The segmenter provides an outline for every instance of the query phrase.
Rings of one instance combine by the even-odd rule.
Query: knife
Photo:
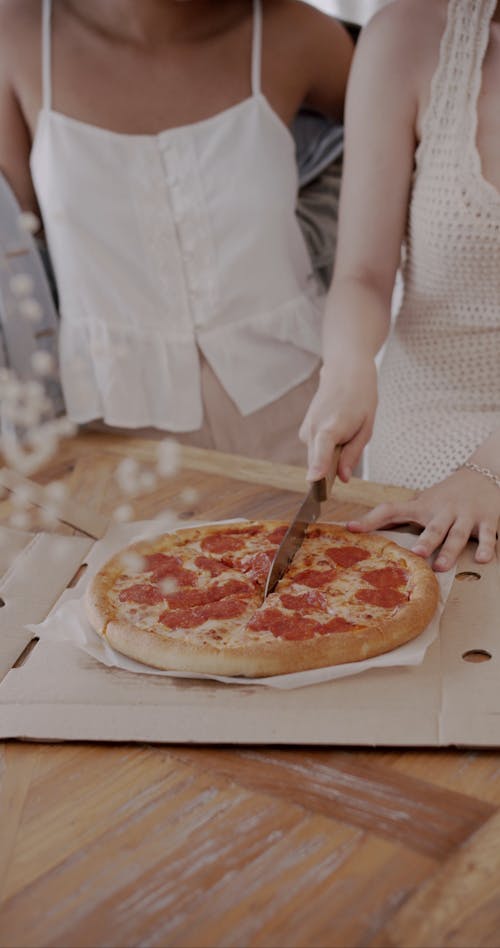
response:
[[[337,471],[341,449],[341,445],[337,445],[334,452],[331,468],[328,476],[312,482],[304,500],[287,530],[272,562],[266,583],[264,594],[264,599],[272,592],[290,565],[296,553],[302,544],[308,525],[315,522],[318,518],[321,510],[321,503],[328,499]]]

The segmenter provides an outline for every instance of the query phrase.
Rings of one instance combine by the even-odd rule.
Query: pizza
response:
[[[421,633],[433,616],[439,597],[437,579],[426,561],[378,534],[353,534],[337,524],[323,523],[309,527],[302,545],[274,591],[264,601],[264,588],[271,563],[288,525],[273,521],[252,521],[186,528],[134,544],[108,561],[92,579],[86,593],[86,611],[94,629],[122,654],[160,669],[230,676],[262,677],[363,660],[398,647]]]

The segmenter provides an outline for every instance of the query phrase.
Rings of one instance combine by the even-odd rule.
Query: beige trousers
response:
[[[201,356],[201,383],[204,408],[204,420],[201,428],[195,432],[181,433],[165,431],[154,428],[128,429],[107,426],[102,422],[90,423],[85,430],[105,430],[115,433],[152,438],[172,437],[183,444],[279,462],[306,466],[306,446],[298,439],[298,431],[310,402],[317,388],[319,377],[319,367],[304,381],[270,404],[246,416],[241,414],[220,383],[217,377],[205,359]]]

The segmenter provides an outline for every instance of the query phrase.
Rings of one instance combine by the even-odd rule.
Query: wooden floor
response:
[[[2,814],[0,944],[4,946],[170,945],[181,946],[496,946],[500,944],[500,762],[497,753],[274,750],[226,750],[124,746],[26,745],[12,743],[0,751],[0,804]]]
[[[38,946],[211,946],[279,948],[287,946],[381,946],[433,948],[440,946],[500,946],[500,755],[496,752],[329,749],[218,748],[88,744],[28,744],[9,742],[0,745],[0,945],[6,948]],[[111,451],[101,466],[59,458],[58,476],[72,478],[74,496],[83,503],[99,494],[101,512],[109,509]],[[194,478],[200,508],[210,500],[212,515],[229,504],[214,469]],[[244,513],[251,507],[244,480],[230,502]],[[158,499],[143,499],[139,513],[145,517]]]

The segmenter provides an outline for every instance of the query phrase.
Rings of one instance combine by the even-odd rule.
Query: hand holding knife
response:
[[[302,543],[308,526],[317,520],[321,511],[321,503],[328,499],[337,471],[342,446],[337,445],[334,452],[331,469],[328,476],[312,482],[304,500],[291,523],[276,553],[268,575],[264,595],[264,599],[272,592],[288,568]]]

